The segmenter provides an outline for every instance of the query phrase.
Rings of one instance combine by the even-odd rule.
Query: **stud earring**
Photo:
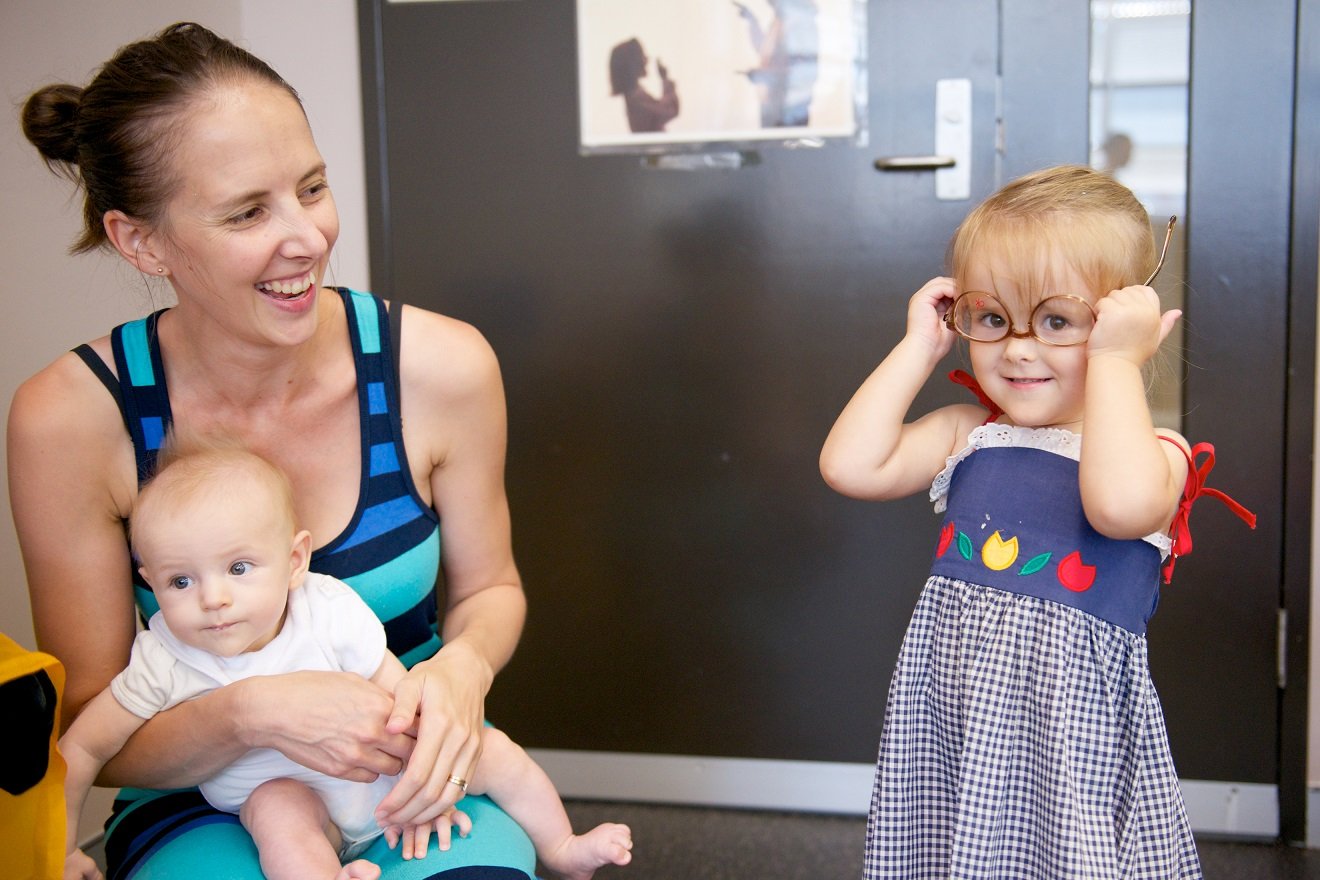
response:
[[[165,274],[166,270],[164,267],[158,266],[156,270],[158,274],[162,274],[161,275]]]

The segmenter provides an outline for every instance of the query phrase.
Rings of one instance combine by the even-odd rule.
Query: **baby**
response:
[[[134,642],[130,664],[86,707],[59,742],[68,766],[66,793],[68,820],[65,879],[101,876],[75,842],[79,813],[99,770],[149,717],[174,705],[243,678],[308,670],[356,672],[391,693],[407,670],[387,648],[383,625],[349,585],[309,570],[311,535],[296,527],[290,486],[282,472],[253,453],[230,447],[164,457],[158,474],[143,488],[133,510],[131,533],[134,554],[160,608]],[[376,880],[381,868],[358,856],[383,832],[393,847],[403,837],[405,858],[424,854],[432,825],[444,850],[454,825],[466,836],[471,821],[457,809],[416,827],[380,829],[373,811],[396,780],[389,776],[366,784],[330,777],[301,766],[274,749],[254,749],[199,787],[214,807],[238,815],[257,847],[263,872],[272,880],[312,878]],[[603,864],[627,864],[632,857],[629,827],[606,823],[581,836],[575,835],[552,781],[522,749],[497,729],[484,729],[482,758],[465,791],[489,795],[527,831],[544,866],[567,878],[586,880]]]

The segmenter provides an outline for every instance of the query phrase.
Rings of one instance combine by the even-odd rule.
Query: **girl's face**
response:
[[[168,269],[184,313],[203,316],[239,338],[266,344],[288,344],[306,340],[315,328],[317,292],[340,227],[324,164],[299,104],[284,89],[264,83],[248,82],[222,87],[218,93],[202,98],[184,119],[173,161],[178,190],[168,204],[161,234],[164,241],[162,262]]]
[[[1009,423],[1030,427],[1056,427],[1081,432],[1087,363],[1087,346],[1083,344],[1065,347],[1046,345],[1032,337],[1020,338],[1010,335],[997,342],[968,342],[973,371],[980,386],[1003,410]],[[996,261],[976,261],[963,278],[963,289],[989,292],[999,299],[1009,310],[1014,332],[1025,332],[1032,308],[1046,297],[1063,294],[1082,297],[1094,307],[1098,297],[1083,278],[1061,261],[1055,260],[1046,276],[1048,289],[1039,290],[1036,281],[1021,283],[1004,273],[995,271]]]

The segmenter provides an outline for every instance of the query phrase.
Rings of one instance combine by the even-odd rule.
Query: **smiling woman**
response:
[[[56,360],[17,390],[8,422],[11,501],[27,572],[38,643],[68,669],[62,725],[66,727],[128,661],[137,617],[156,610],[125,543],[124,523],[168,433],[233,438],[275,464],[291,481],[297,518],[313,535],[312,568],[347,581],[386,625],[390,649],[412,668],[390,693],[359,677],[304,672],[256,678],[220,688],[152,717],[101,774],[103,784],[141,786],[121,793],[105,846],[111,877],[214,876],[222,858],[231,877],[262,877],[251,841],[234,816],[216,812],[191,788],[252,749],[272,749],[313,770],[359,782],[402,771],[399,783],[378,807],[380,821],[403,824],[458,801],[481,753],[485,696],[520,636],[526,605],[512,551],[504,485],[505,411],[498,363],[481,334],[461,322],[348,290],[320,286],[340,226],[324,163],[294,90],[262,61],[198,25],[183,23],[120,50],[85,88],[61,83],[36,91],[23,109],[24,132],[50,165],[84,189],[83,229],[74,250],[112,249],[143,274],[169,280],[179,305],[129,323]],[[379,841],[364,855],[390,877],[514,878],[532,875],[535,855],[524,831],[490,802],[469,797],[463,805],[481,831],[445,853],[406,862]],[[447,580],[444,608],[438,608],[435,586],[441,563]]]

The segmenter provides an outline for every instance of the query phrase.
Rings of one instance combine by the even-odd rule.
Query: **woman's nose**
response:
[[[284,233],[281,249],[284,256],[291,257],[303,257],[307,256],[318,257],[327,250],[327,240],[316,221],[317,217],[314,212],[300,204],[286,215],[283,223]]]

